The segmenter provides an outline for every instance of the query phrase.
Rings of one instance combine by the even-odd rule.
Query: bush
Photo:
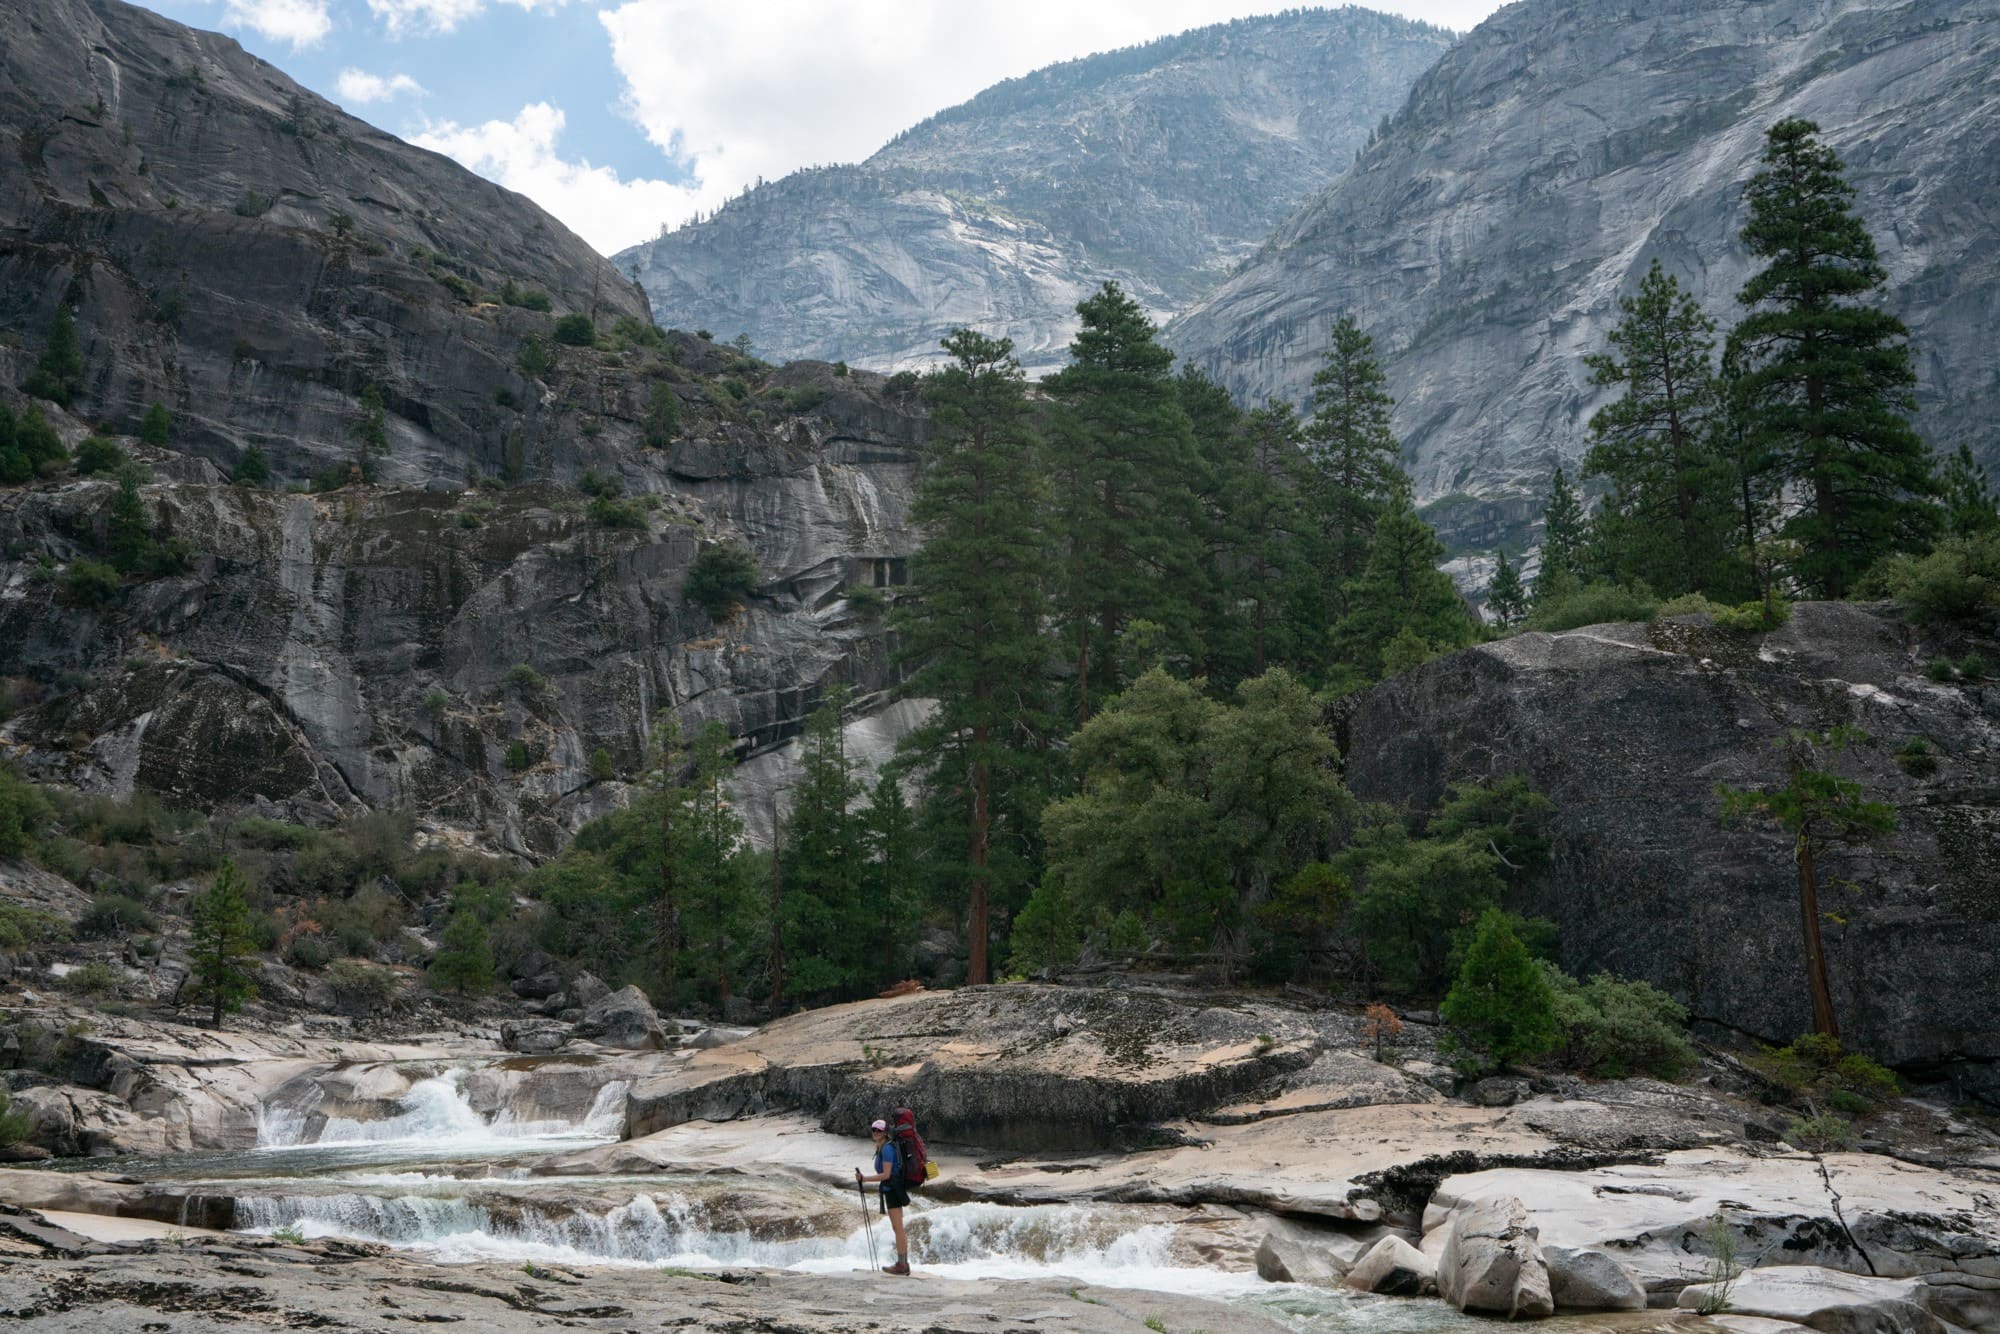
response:
[[[0,857],[17,857],[31,851],[37,836],[53,817],[52,807],[39,788],[22,780],[6,767],[0,765]]]
[[[1732,609],[1724,609],[1713,615],[1715,623],[1724,628],[1752,632],[1773,630],[1783,626],[1789,619],[1790,606],[1784,599],[1772,596],[1766,599],[1745,602]]]
[[[326,967],[335,957],[333,944],[321,933],[309,932],[295,936],[286,948],[286,959],[294,967],[315,971]]]
[[[477,913],[462,909],[453,913],[443,935],[443,947],[430,965],[429,974],[433,986],[447,987],[464,995],[479,995],[490,989],[493,979],[493,968],[488,928]]]
[[[6,404],[0,402],[0,484],[16,484],[29,481],[68,459],[68,454],[54,428],[49,425],[39,408],[31,408],[18,419]]]
[[[518,359],[518,366],[524,374],[538,379],[546,376],[553,367],[546,347],[539,338],[529,337],[524,339]]]
[[[90,560],[80,560],[70,563],[62,577],[62,596],[70,606],[89,609],[102,609],[114,605],[119,599],[122,589],[120,573],[110,565]]]
[[[151,447],[164,448],[170,443],[172,429],[171,416],[163,404],[156,401],[148,409],[142,419],[140,437],[143,443]]]
[[[1540,968],[1516,934],[1505,912],[1489,908],[1479,921],[1470,951],[1439,1011],[1445,1025],[1447,1043],[1461,1069],[1471,1072],[1495,1066],[1501,1069],[1545,1054],[1558,1043],[1555,1000]]]
[[[1937,655],[1932,658],[1927,667],[1927,674],[1931,680],[1942,682],[1949,682],[1956,679],[1957,670],[1955,665],[1949,657],[1944,655]]]
[[[232,469],[232,481],[240,485],[259,486],[266,484],[271,476],[267,456],[259,446],[250,446]]]
[[[740,377],[730,376],[723,379],[720,383],[720,387],[730,398],[739,402],[748,398],[751,392],[748,383]]]
[[[606,748],[598,747],[591,753],[589,764],[589,773],[592,781],[601,783],[612,780],[616,774],[615,764],[612,756]]]
[[[679,433],[679,399],[673,388],[665,383],[654,383],[651,389],[647,408],[643,423],[643,443],[647,448],[667,449]]]
[[[880,615],[886,606],[886,600],[882,592],[871,585],[855,585],[844,590],[843,597],[851,610],[860,615],[870,617]]]
[[[1651,620],[1658,609],[1658,601],[1643,584],[1623,585],[1607,582],[1593,582],[1546,603],[1538,603],[1524,624],[1527,629],[1556,632],[1600,624]]]
[[[112,441],[96,436],[91,436],[80,443],[73,456],[73,467],[78,474],[87,476],[114,472],[129,461],[125,451]]]
[[[711,618],[720,619],[756,585],[757,573],[754,557],[744,546],[731,542],[723,542],[703,549],[690,567],[683,585],[683,594],[686,599],[701,605]]]
[[[368,1013],[382,1010],[394,1000],[398,989],[396,976],[390,971],[353,960],[344,959],[330,965],[326,973],[337,1001],[343,1009],[358,1013]]]
[[[587,496],[607,498],[622,494],[622,482],[617,478],[604,476],[592,469],[586,469],[578,481],[577,489]]]
[[[0,949],[12,949],[48,943],[57,943],[68,938],[69,929],[61,920],[49,914],[0,901]]]
[[[505,686],[526,695],[539,695],[545,692],[548,684],[546,678],[527,663],[517,663],[508,670],[503,679]]]
[[[647,528],[646,510],[642,504],[635,500],[600,497],[591,501],[587,508],[587,517],[598,526],[611,529],[638,530]]]
[[[1868,591],[1887,594],[1897,600],[1908,618],[1920,624],[1943,626],[1977,626],[2000,617],[2000,530],[1970,536],[1947,538],[1921,558],[1891,557],[1869,573],[1862,586]]]
[[[1849,1146],[1853,1138],[1853,1126],[1847,1119],[1830,1113],[1822,1113],[1792,1121],[1787,1130],[1787,1138],[1811,1152],[1820,1153],[1839,1151]]]
[[[1907,775],[1918,778],[1928,777],[1937,771],[1938,765],[1936,754],[1928,741],[1922,737],[1911,737],[1896,751],[1895,760]]]
[[[1675,1081],[1696,1065],[1697,1056],[1685,1033],[1687,1011],[1669,996],[1643,981],[1624,981],[1604,972],[1583,984],[1546,961],[1540,965],[1555,1001],[1555,1019],[1560,1038],[1555,1057],[1568,1068],[1601,1078],[1622,1078],[1638,1073]]]
[[[11,1107],[12,1090],[0,1083],[0,1147],[11,1146],[25,1142],[34,1129],[34,1119],[29,1112]]]
[[[568,346],[588,347],[594,345],[596,338],[595,326],[587,315],[580,313],[572,313],[560,317],[555,323],[553,335],[556,341]]]
[[[95,896],[90,907],[76,922],[75,931],[82,937],[105,938],[156,933],[159,929],[158,918],[136,899],[122,894],[108,893]]]
[[[528,768],[533,762],[529,749],[524,742],[516,740],[510,743],[505,754],[505,764],[510,771],[519,772]]]
[[[1967,654],[1958,664],[1958,672],[1968,680],[1980,680],[1985,677],[1987,668],[1984,657],[1975,652]]]
[[[86,996],[101,998],[117,995],[122,987],[123,979],[120,973],[104,962],[94,961],[72,969],[58,980],[64,989]]]
[[[850,369],[848,364],[843,360],[834,363],[832,373],[837,377],[847,377],[850,373]]]
[[[1836,1091],[1854,1095],[1872,1106],[1900,1095],[1900,1086],[1894,1073],[1862,1054],[1843,1051],[1837,1039],[1821,1034],[1808,1034],[1781,1048],[1768,1049],[1750,1061],[1789,1101],[1807,1104],[1829,1100]]]
[[[517,288],[511,279],[503,282],[496,297],[502,304],[546,313],[552,309],[552,301],[546,292],[530,288]]]

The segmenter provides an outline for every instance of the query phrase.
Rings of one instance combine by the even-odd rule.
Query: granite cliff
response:
[[[2000,308],[2000,8],[1986,0],[1759,0],[1684,0],[1640,6],[1594,0],[1526,0],[1495,13],[1419,79],[1389,132],[1340,178],[1284,224],[1255,257],[1168,332],[1172,345],[1248,399],[1301,396],[1321,355],[1328,316],[1352,311],[1386,352],[1397,423],[1421,501],[1468,493],[1492,503],[1484,517],[1525,524],[1555,462],[1580,456],[1596,401],[1581,356],[1601,347],[1617,308],[1656,257],[1726,325],[1751,263],[1737,236],[1744,218],[1739,196],[1770,124],[1789,115],[1815,119],[1843,158],[1890,278],[1889,305],[1910,324],[1917,355],[1922,432],[1943,451],[1965,440],[1992,458],[1996,386],[1988,354]]]
[[[104,477],[29,484],[0,505],[0,677],[22,678],[8,736],[34,775],[112,792],[139,786],[203,805],[256,798],[297,815],[322,817],[356,804],[402,806],[529,854],[548,851],[619,789],[589,775],[597,749],[629,776],[657,708],[675,707],[688,727],[721,718],[751,751],[793,733],[825,679],[875,692],[889,680],[880,617],[848,613],[842,589],[898,581],[913,538],[904,517],[921,415],[877,377],[804,362],[778,370],[697,337],[659,334],[642,293],[535,205],[343,114],[231,43],[112,0],[0,1],[0,150],[16,167],[0,176],[0,385],[18,385],[35,363],[59,305],[73,308],[87,375],[68,412],[43,405],[71,446],[92,431],[117,439],[152,471],[140,495],[153,531],[186,543],[188,568],[124,587],[110,604],[86,609],[63,595],[61,571],[102,553],[114,485]],[[750,547],[758,579],[739,609],[717,622],[680,596],[682,577],[702,549],[725,539]],[[255,447],[284,491],[226,485],[225,473]],[[171,410],[170,444],[148,449],[132,438],[152,402]],[[642,448],[662,393],[675,404],[676,428]],[[624,499],[592,501],[571,487],[586,475]],[[377,400],[382,448],[362,446]],[[364,461],[375,481],[328,487],[343,480]],[[530,763],[506,766],[516,742]]]
[[[749,335],[765,356],[839,358],[877,369],[935,362],[942,334],[963,323],[1012,338],[1031,371],[1059,365],[1074,327],[1073,305],[1107,279],[1117,279],[1162,317],[1185,308],[1266,236],[1291,209],[1336,176],[1452,36],[1428,26],[1348,6],[1247,19],[1047,68],[1001,84],[914,127],[861,164],[803,171],[749,191],[709,218],[617,255],[619,269],[637,275],[665,323]]]

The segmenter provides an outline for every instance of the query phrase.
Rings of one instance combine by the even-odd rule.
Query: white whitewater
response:
[[[488,1145],[510,1145],[526,1140],[603,1140],[616,1138],[622,1126],[627,1082],[615,1080],[603,1084],[582,1121],[522,1119],[506,1108],[489,1118],[472,1109],[466,1092],[467,1070],[456,1070],[414,1082],[388,1116],[362,1120],[328,1116],[313,1134],[310,1111],[266,1104],[259,1113],[257,1147],[273,1149],[319,1146],[414,1144],[440,1152],[456,1152]]]

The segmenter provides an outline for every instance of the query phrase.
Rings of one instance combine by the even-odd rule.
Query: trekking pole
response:
[[[860,1203],[870,1255],[871,1270],[877,1267],[877,1258],[872,1229],[872,1219],[869,1215],[867,1193],[859,1169],[856,1169],[857,1188],[860,1198]]]

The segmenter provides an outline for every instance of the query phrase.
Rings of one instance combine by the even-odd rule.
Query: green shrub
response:
[[[1904,742],[1895,755],[1896,761],[1903,771],[1913,777],[1922,778],[1932,775],[1938,769],[1938,761],[1935,752],[1926,738],[1913,736]]]
[[[1717,625],[1730,629],[1746,631],[1769,631],[1783,626],[1789,620],[1790,606],[1785,600],[1773,596],[1764,600],[1754,600],[1743,603],[1732,609],[1725,609],[1715,614],[1714,620]]]
[[[73,455],[73,468],[80,475],[94,475],[114,472],[129,461],[125,451],[112,441],[96,436],[91,436],[80,443]]]
[[[159,929],[158,918],[136,899],[122,894],[107,893],[96,895],[89,909],[76,921],[75,931],[81,936],[103,938],[156,933]]]
[[[587,509],[587,515],[591,522],[601,527],[613,529],[638,530],[647,528],[646,507],[637,500],[600,497],[591,501]]]
[[[38,787],[19,778],[7,767],[0,765],[0,857],[19,857],[34,848],[36,837],[53,818],[53,811],[47,799]]]
[[[690,567],[683,586],[683,597],[702,606],[712,618],[720,619],[755,586],[757,578],[755,561],[749,550],[738,543],[724,542],[704,548]]]
[[[596,338],[595,328],[590,318],[583,313],[571,313],[558,318],[552,334],[556,341],[568,346],[588,347],[594,345]]]
[[[848,364],[843,360],[834,363],[832,373],[837,377],[847,377],[850,373],[850,369]]]
[[[392,972],[350,959],[343,959],[331,964],[325,971],[337,1001],[343,1009],[357,1013],[379,1012],[394,1000],[398,989],[397,978]]]
[[[546,313],[552,309],[552,301],[546,292],[530,288],[517,288],[511,280],[504,281],[496,297],[502,304]]]
[[[422,702],[424,712],[434,719],[441,718],[447,710],[451,702],[450,696],[442,690],[432,690],[426,694]]]
[[[69,938],[69,927],[53,915],[6,902],[0,902],[0,949],[14,949],[43,944],[58,943]]]
[[[0,1083],[0,1147],[8,1147],[26,1142],[34,1129],[34,1119],[28,1111],[11,1107],[12,1090]]]
[[[78,560],[71,563],[63,573],[61,586],[63,599],[71,606],[89,609],[102,609],[114,605],[120,598],[122,587],[119,572],[111,565],[89,560]]]
[[[1846,1148],[1853,1142],[1853,1124],[1843,1117],[1830,1113],[1820,1113],[1815,1115],[1793,1120],[1787,1130],[1787,1138],[1806,1150],[1816,1153],[1835,1152]]]
[[[40,409],[31,407],[18,419],[8,405],[0,402],[0,484],[17,484],[27,482],[55,468],[67,460],[68,454],[54,428],[48,424]]]
[[[592,752],[589,764],[590,779],[594,782],[608,782],[616,776],[615,764],[612,756],[607,749],[600,747]]]
[[[679,398],[670,385],[663,383],[652,384],[643,425],[643,443],[647,448],[667,449],[678,435],[679,419]]]
[[[1568,1068],[1602,1078],[1623,1078],[1639,1072],[1668,1080],[1677,1080],[1697,1064],[1696,1054],[1686,1035],[1687,1011],[1669,996],[1642,981],[1623,981],[1606,972],[1582,984],[1546,961],[1540,965],[1555,1001],[1555,1020],[1560,1037],[1555,1059]]]
[[[464,995],[479,995],[490,989],[493,979],[493,968],[488,928],[476,912],[460,910],[453,913],[443,934],[442,947],[430,966],[429,975],[433,986],[450,988]]]
[[[591,469],[586,469],[578,481],[577,489],[587,496],[603,498],[615,497],[622,494],[623,485],[619,479],[602,475]]]
[[[59,980],[64,989],[86,996],[102,998],[116,995],[121,991],[123,979],[120,973],[104,962],[94,961],[72,969]]]
[[[1958,664],[1958,671],[1965,678],[1971,680],[1980,680],[1985,677],[1987,668],[1983,656],[1975,652],[1966,655]]]
[[[1046,968],[1073,963],[1078,956],[1080,943],[1076,910],[1058,875],[1044,876],[1014,920],[1010,936],[1009,973],[1024,975]]]
[[[509,770],[519,772],[528,768],[533,762],[529,749],[524,742],[517,740],[510,743],[505,754],[505,764]]]
[[[1538,603],[1524,625],[1531,630],[1557,632],[1599,624],[1651,620],[1659,606],[1658,602],[1643,584],[1625,585],[1600,581],[1583,586],[1561,597]]]
[[[553,366],[547,349],[540,339],[532,336],[523,340],[518,360],[518,366],[524,374],[537,379],[547,376]]]
[[[748,383],[740,377],[730,376],[721,380],[720,387],[730,398],[739,402],[748,398],[751,392]]]
[[[1865,1055],[1843,1051],[1837,1039],[1821,1034],[1807,1034],[1785,1047],[1769,1049],[1749,1061],[1776,1089],[1792,1102],[1806,1104],[1828,1100],[1835,1091],[1845,1091],[1875,1105],[1899,1096],[1901,1088],[1895,1074]]]
[[[630,316],[618,316],[614,322],[612,332],[613,340],[621,347],[641,346],[657,350],[665,346],[664,334],[656,325]]]
[[[286,947],[286,959],[294,967],[316,971],[327,966],[335,957],[333,944],[322,934],[315,931],[296,935]]]
[[[886,605],[886,600],[882,592],[871,585],[855,585],[844,590],[843,597],[852,611],[864,616],[875,616],[881,614]]]
[[[1911,620],[1926,625],[1978,626],[2000,617],[2000,529],[1970,536],[1946,538],[1923,557],[1891,557],[1869,573],[1863,588],[1894,597]]]
[[[59,306],[51,324],[47,344],[36,368],[21,385],[22,392],[67,406],[81,389],[86,369],[75,327],[73,311],[65,304]]]
[[[1956,679],[1957,671],[1956,666],[1948,656],[1938,655],[1932,658],[1927,667],[1927,674],[1933,681],[1948,682]]]
[[[1488,908],[1479,921],[1470,951],[1439,1011],[1446,1027],[1447,1046],[1461,1070],[1472,1072],[1496,1066],[1501,1069],[1543,1055],[1559,1042],[1554,997],[1540,968],[1514,930],[1505,912]]]
[[[262,448],[253,445],[247,449],[232,470],[232,481],[239,485],[260,486],[268,482],[270,475],[268,459]]]
[[[170,442],[172,431],[172,418],[164,405],[156,401],[150,405],[142,419],[140,437],[145,445],[164,449]]]
[[[517,663],[508,670],[503,679],[504,685],[525,695],[540,695],[546,691],[548,683],[546,678],[529,664]]]

